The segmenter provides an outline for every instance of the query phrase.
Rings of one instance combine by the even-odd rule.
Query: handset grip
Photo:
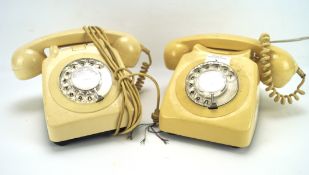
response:
[[[165,48],[164,55],[164,59],[166,67],[171,70],[175,69],[179,61],[184,54],[191,52],[194,45],[199,44],[209,48],[216,49],[235,51],[240,51],[250,49],[255,53],[257,57],[260,57],[259,53],[260,53],[262,49],[259,41],[254,39],[249,38],[240,36],[224,34],[208,34],[206,35],[198,35],[177,39],[169,43]],[[275,46],[270,46],[272,58],[271,62],[272,68],[272,72],[273,82],[275,87],[282,87],[288,82],[298,69],[297,65],[290,54],[283,50]],[[264,79],[260,80],[264,83]]]
[[[22,80],[31,78],[40,74],[41,72],[42,62],[46,56],[44,52],[44,49],[54,45],[60,47],[72,45],[76,44],[87,43],[91,41],[83,29],[75,29],[49,35],[35,40],[21,47],[15,51],[12,57],[12,68],[17,78],[22,79]],[[126,67],[131,67],[135,66],[137,62],[141,52],[141,46],[139,42],[132,36],[128,34],[124,33],[111,31],[106,31],[107,37],[112,46],[118,51]]]

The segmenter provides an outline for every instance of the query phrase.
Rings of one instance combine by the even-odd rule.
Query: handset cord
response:
[[[144,83],[146,77],[151,80],[154,84],[156,88],[157,94],[157,101],[155,110],[152,114],[152,118],[155,124],[158,124],[159,115],[160,93],[160,89],[158,84],[156,80],[150,75],[146,74],[152,62],[149,50],[142,46],[142,51],[147,54],[149,59],[149,63],[143,61],[143,64],[140,73],[133,73],[128,69],[121,65],[121,61],[117,56],[108,39],[104,30],[99,27],[95,26],[86,26],[82,29],[84,29],[86,33],[97,48],[102,57],[110,68],[115,78],[119,84],[120,90],[123,96],[122,104],[116,126],[116,129],[114,135],[131,133],[139,124],[141,119],[142,109],[139,93]],[[121,125],[123,118],[125,114],[125,109],[128,114],[128,120],[127,125],[125,129],[121,131]],[[135,83],[134,77],[138,75],[138,79]],[[133,111],[130,110],[133,109]]]
[[[145,74],[147,74],[148,70],[150,67],[152,63],[152,59],[150,54],[150,50],[145,47],[142,45],[141,44],[142,51],[146,54],[148,58],[148,62],[142,62],[142,65],[140,69],[140,73]],[[140,92],[142,88],[145,80],[145,76],[138,75],[138,78],[135,84],[135,85]]]
[[[298,94],[303,95],[306,93],[304,91],[300,89],[304,83],[305,81],[306,74],[301,70],[303,69],[298,68],[296,72],[301,78],[302,79],[300,83],[298,85],[295,91],[289,94],[285,95],[278,92],[276,87],[274,86],[271,67],[272,67],[271,62],[272,57],[271,55],[271,51],[270,47],[271,43],[276,43],[289,42],[300,41],[309,39],[309,37],[304,37],[284,40],[270,41],[270,37],[268,34],[264,33],[260,35],[259,41],[262,47],[262,49],[260,53],[260,58],[257,62],[261,63],[262,68],[262,72],[261,79],[263,79],[266,86],[267,86],[266,91],[270,91],[269,96],[270,98],[274,98],[275,103],[280,101],[282,105],[286,103],[286,101],[290,104],[292,104],[294,98],[295,100],[299,100]]]

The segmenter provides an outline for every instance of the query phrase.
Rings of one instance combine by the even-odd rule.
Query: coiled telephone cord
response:
[[[148,58],[148,62],[142,62],[141,68],[140,69],[140,73],[145,74],[147,74],[148,70],[150,67],[152,63],[151,54],[150,56],[150,51],[142,45],[141,44],[142,48],[142,50],[146,55],[147,53]],[[145,76],[143,76],[139,75],[135,84],[135,85],[139,92],[142,88],[144,84],[145,78]]]
[[[287,102],[292,105],[293,99],[298,100],[299,100],[298,94],[303,95],[306,93],[304,91],[300,89],[304,83],[306,74],[299,68],[298,69],[296,73],[300,76],[302,80],[301,81],[298,85],[295,91],[291,93],[286,95],[279,93],[274,85],[272,77],[271,62],[271,51],[270,47],[271,43],[286,42],[301,41],[299,40],[309,39],[306,37],[301,38],[286,40],[270,41],[270,37],[268,34],[264,33],[260,36],[259,40],[262,47],[262,49],[260,53],[260,57],[259,62],[261,63],[262,67],[262,73],[261,78],[267,87],[265,90],[270,91],[269,96],[270,98],[274,98],[274,102],[279,102],[279,100],[282,105]]]
[[[150,55],[149,50],[142,46],[142,51],[146,53],[149,59],[149,63],[144,62],[142,69],[139,73],[133,73],[129,70],[121,65],[121,60],[117,57],[116,57],[113,49],[103,29],[95,26],[86,26],[82,29],[84,29],[86,33],[97,48],[103,58],[112,71],[114,76],[117,81],[118,79],[119,86],[123,95],[122,107],[121,108],[116,127],[115,135],[129,133],[133,131],[139,124],[141,119],[142,109],[139,93],[139,91],[142,87],[146,77],[151,80],[154,84],[156,88],[157,94],[157,101],[155,110],[152,114],[152,118],[155,118],[158,122],[159,114],[160,92],[159,86],[155,79],[151,76],[147,74],[148,69],[151,64],[151,59]],[[121,124],[126,110],[128,114],[128,120],[126,128],[121,131]],[[140,78],[134,83],[134,77],[137,76]]]

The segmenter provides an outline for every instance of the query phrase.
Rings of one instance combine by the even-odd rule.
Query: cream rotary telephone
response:
[[[168,69],[175,71],[171,79],[162,103],[159,120],[159,124],[160,130],[167,132],[189,137],[205,140],[237,147],[245,147],[250,144],[255,128],[259,98],[258,94],[259,92],[258,85],[260,81],[267,86],[266,91],[270,92],[269,96],[274,98],[274,101],[282,104],[291,103],[293,99],[299,100],[299,95],[306,94],[300,89],[304,82],[305,78],[305,74],[297,65],[290,55],[285,51],[275,46],[270,45],[270,35],[264,34],[257,40],[239,36],[218,34],[209,35],[198,35],[174,40],[167,45],[164,52],[164,61]],[[284,86],[296,72],[303,79],[295,91],[290,94],[284,95],[280,94],[276,89]]]
[[[45,117],[50,140],[57,143],[66,143],[66,141],[107,131],[115,130],[115,135],[129,133],[139,124],[141,117],[141,106],[139,92],[143,85],[145,77],[150,78],[155,84],[159,93],[158,85],[152,77],[146,74],[151,63],[151,59],[149,50],[142,46],[134,37],[129,34],[111,31],[105,31],[98,27],[90,26],[83,29],[72,30],[43,37],[21,47],[14,54],[12,60],[12,68],[18,78],[23,80],[32,78],[42,73],[44,105]],[[140,73],[132,73],[128,68],[136,65],[141,52],[145,52],[148,56],[150,62],[143,62],[142,68]],[[47,56],[44,52],[45,48],[49,48],[49,53]],[[135,82],[134,76],[139,76]]]

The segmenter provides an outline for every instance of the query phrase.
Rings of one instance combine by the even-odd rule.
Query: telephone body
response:
[[[249,38],[231,35],[215,34],[199,35],[174,40],[167,45],[164,52],[164,60],[167,68],[174,71],[161,105],[159,124],[160,130],[171,133],[203,140],[239,147],[245,147],[249,145],[253,136],[256,124],[259,99],[259,89],[258,87],[260,80],[264,83],[267,81],[260,71],[264,68],[259,61],[257,65],[254,59],[261,57],[262,48],[259,41]],[[298,70],[298,67],[293,59],[286,51],[274,46],[269,46],[272,59],[270,60],[273,85],[275,87],[283,87]]]
[[[18,78],[23,80],[32,78],[42,73],[43,91],[43,99],[46,123],[50,140],[57,143],[81,137],[112,130],[115,130],[117,121],[123,100],[123,96],[120,92],[119,85],[112,74],[110,69],[94,45],[90,44],[90,39],[83,29],[77,29],[54,34],[43,37],[21,47],[14,54],[12,60],[12,68]],[[107,31],[106,34],[118,61],[124,67],[135,67],[141,52],[141,44],[131,35],[124,33],[111,31]],[[127,116],[134,110],[129,108],[124,113],[123,119],[119,127],[125,127],[127,124]],[[44,49],[49,48],[49,53],[45,56]]]

